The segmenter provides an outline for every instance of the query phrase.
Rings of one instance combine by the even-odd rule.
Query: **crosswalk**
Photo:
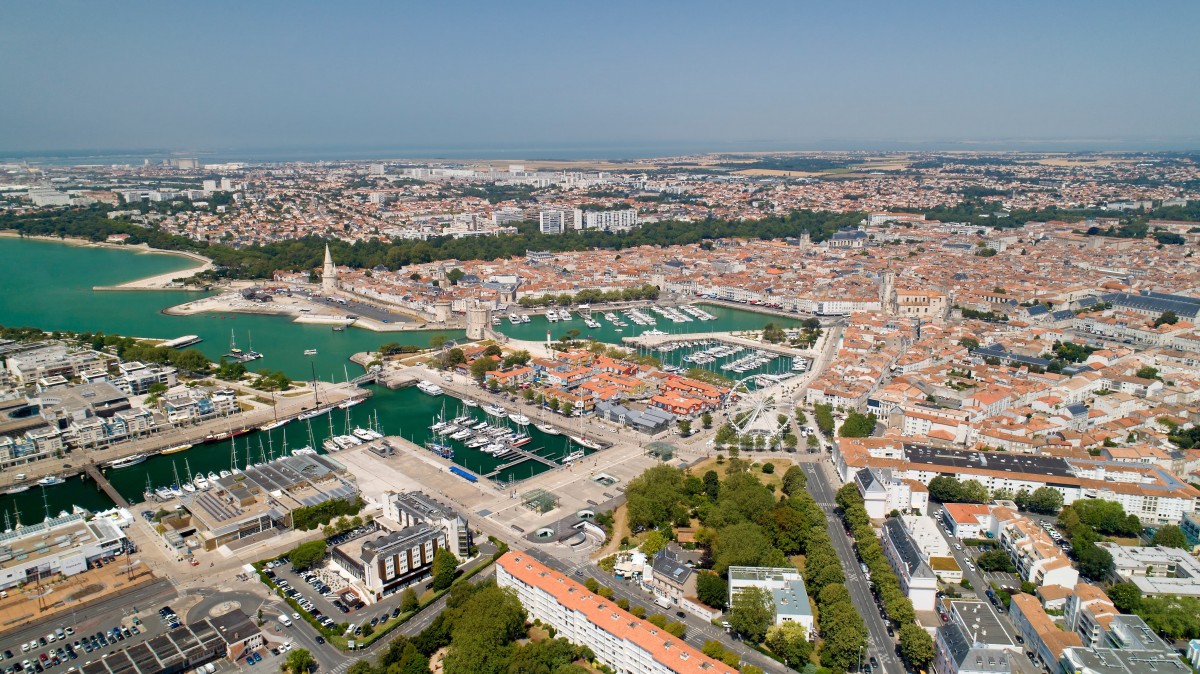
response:
[[[344,674],[350,667],[355,661],[351,659],[347,659],[329,671],[329,674]]]

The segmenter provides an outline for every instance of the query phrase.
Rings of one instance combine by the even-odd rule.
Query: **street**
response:
[[[855,606],[860,612],[868,631],[868,645],[866,659],[873,655],[878,657],[882,671],[897,674],[904,674],[905,670],[895,653],[893,638],[888,636],[885,625],[865,577],[860,570],[858,559],[840,521],[835,513],[836,505],[835,500],[836,490],[831,486],[826,472],[820,464],[802,464],[801,467],[808,479],[808,491],[827,515],[827,530],[841,561],[846,578],[846,585]]]

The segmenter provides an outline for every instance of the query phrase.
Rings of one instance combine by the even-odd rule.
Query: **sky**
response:
[[[1195,149],[1200,147],[1200,53],[1195,44],[1200,2],[922,2],[604,2],[520,0],[516,2],[122,2],[5,0],[0,9],[0,153],[74,149],[161,148],[196,151],[247,148],[389,148],[506,151],[633,155],[670,151],[945,148],[950,149]]]

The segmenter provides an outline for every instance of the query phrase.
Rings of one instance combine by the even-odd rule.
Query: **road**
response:
[[[168,580],[159,580],[139,586],[125,593],[99,600],[95,603],[76,610],[64,611],[50,617],[24,624],[18,629],[5,633],[0,650],[9,649],[18,654],[22,653],[19,645],[43,636],[59,627],[72,626],[79,636],[110,628],[136,612],[143,616],[150,615],[160,606],[171,602],[178,596],[174,587]],[[80,653],[81,662],[92,657]]]
[[[890,674],[904,674],[905,670],[895,654],[893,638],[887,635],[886,627],[864,575],[861,571],[857,557],[840,521],[835,513],[835,503],[836,489],[831,485],[827,474],[820,464],[802,464],[801,468],[808,479],[808,491],[825,512],[827,519],[827,529],[836,551],[841,560],[846,579],[846,587],[868,630],[868,658],[872,655],[878,658],[882,670]]]

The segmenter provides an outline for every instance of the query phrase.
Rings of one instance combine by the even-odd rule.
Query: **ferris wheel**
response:
[[[777,418],[783,408],[778,395],[770,390],[770,386],[780,380],[773,375],[753,375],[737,381],[731,389],[731,396],[737,396],[738,399],[728,414],[731,426],[741,435],[754,434],[768,436],[780,435],[786,427],[779,424]]]

